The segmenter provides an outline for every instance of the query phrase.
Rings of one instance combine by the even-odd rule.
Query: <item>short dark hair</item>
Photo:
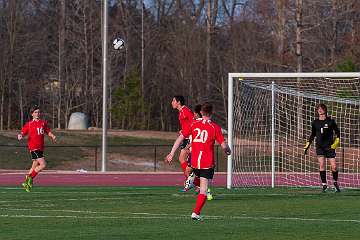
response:
[[[327,108],[325,104],[317,104],[316,107],[316,113],[318,113],[319,108],[323,109],[324,110],[326,115],[327,115]]]
[[[201,110],[203,114],[203,115],[208,116],[210,116],[211,115],[213,111],[213,107],[212,104],[211,104],[207,102],[206,101],[203,105],[202,103]]]
[[[178,95],[174,96],[174,97],[178,103],[179,101],[180,103],[180,105],[185,105],[185,100],[184,96]]]
[[[201,111],[202,105],[201,104],[197,104],[194,108],[194,113],[197,113],[201,118],[202,115],[200,111]]]
[[[39,106],[35,105],[31,107],[30,110],[30,114],[31,114],[35,111],[40,109]]]

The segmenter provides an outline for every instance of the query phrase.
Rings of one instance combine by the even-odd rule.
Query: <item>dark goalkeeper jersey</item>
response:
[[[330,147],[334,141],[334,132],[338,138],[339,136],[340,138],[340,131],[335,121],[329,117],[328,116],[325,120],[321,120],[317,119],[312,122],[312,130],[311,135],[309,139],[310,144],[314,139],[316,136],[316,147],[319,148],[330,148]]]

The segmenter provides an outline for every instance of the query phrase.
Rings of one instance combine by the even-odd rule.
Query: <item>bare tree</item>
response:
[[[276,41],[278,45],[277,52],[277,54],[280,60],[280,64],[283,64],[284,60],[285,46],[286,23],[286,1],[284,0],[280,0],[276,1],[277,14],[276,25],[275,30],[276,28]]]
[[[17,1],[9,1],[8,6],[8,16],[6,20],[6,24],[8,33],[8,38],[9,48],[7,66],[8,71],[7,78],[8,93],[7,120],[7,129],[10,129],[11,125],[12,115],[12,106],[13,90],[14,92],[13,85],[14,71],[15,45],[17,34],[18,29],[19,13],[17,10]]]
[[[209,92],[210,90],[211,83],[212,79],[212,67],[211,63],[212,59],[211,53],[212,49],[212,40],[213,36],[215,33],[215,29],[218,13],[218,0],[208,0],[207,7],[207,11],[206,16],[207,16],[206,20],[207,26],[207,38],[206,59],[206,71],[207,79],[205,87],[205,92]]]

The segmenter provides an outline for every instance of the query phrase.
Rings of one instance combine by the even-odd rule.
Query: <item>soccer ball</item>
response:
[[[115,38],[113,42],[113,46],[115,50],[121,50],[125,48],[125,42],[122,38],[118,37],[116,38]]]

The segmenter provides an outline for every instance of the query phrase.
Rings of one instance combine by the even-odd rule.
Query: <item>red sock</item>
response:
[[[187,162],[182,162],[181,165],[181,167],[185,175],[186,168],[187,166]]]
[[[198,194],[197,200],[196,202],[196,206],[194,210],[195,213],[199,215],[200,215],[201,210],[205,203],[207,199],[207,196],[204,194]]]
[[[195,186],[201,187],[200,186],[200,178],[199,177],[195,177],[194,180],[194,182],[193,182]]]
[[[30,175],[31,178],[35,178],[35,176],[39,173],[37,172],[34,170],[33,170]]]

